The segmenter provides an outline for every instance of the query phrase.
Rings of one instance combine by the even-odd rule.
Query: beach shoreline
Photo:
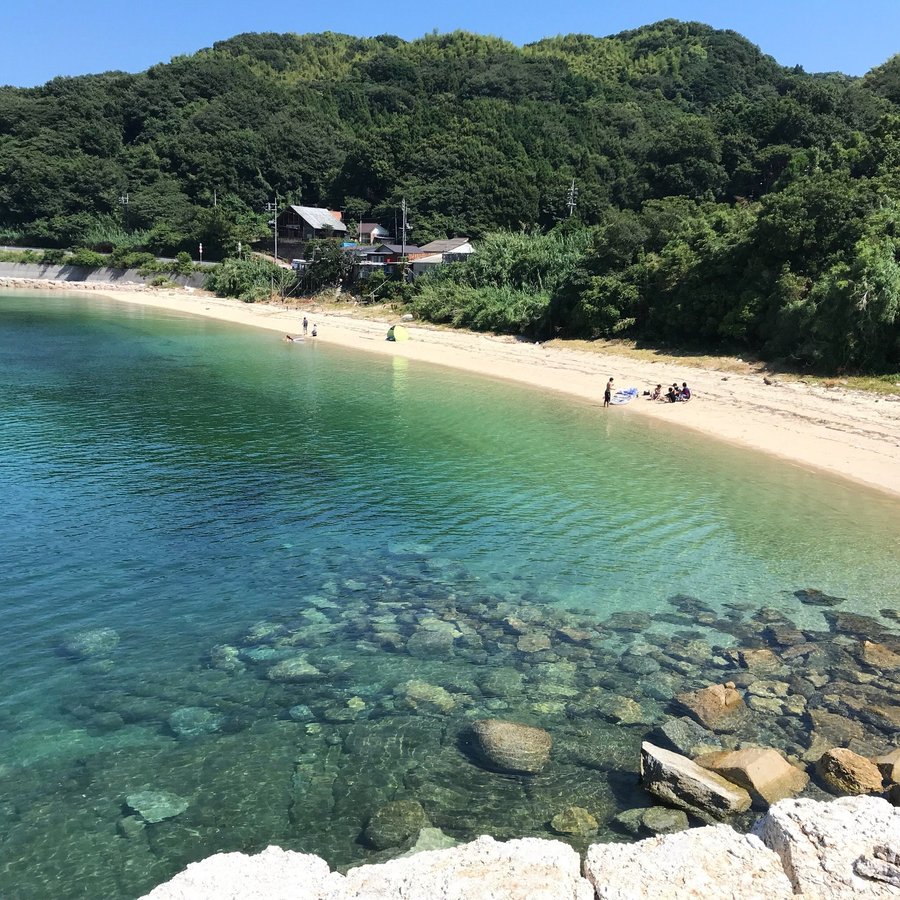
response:
[[[443,366],[597,402],[599,415],[639,415],[679,425],[731,444],[778,457],[803,467],[823,472],[900,498],[900,397],[878,396],[845,388],[778,380],[768,385],[761,374],[726,373],[687,362],[660,362],[615,355],[532,343],[509,337],[437,328],[405,321],[411,340],[397,343],[385,340],[389,321],[319,310],[314,303],[301,307],[272,304],[247,304],[197,291],[133,287],[6,279],[0,285],[9,290],[66,291],[269,330],[284,335],[301,333],[304,314],[309,320],[309,330],[318,325],[318,342]],[[690,403],[650,402],[642,396],[623,407],[601,410],[603,388],[608,377],[614,376],[617,388],[636,387],[640,391],[687,381],[695,397]],[[690,461],[685,460],[684,473],[689,476]]]

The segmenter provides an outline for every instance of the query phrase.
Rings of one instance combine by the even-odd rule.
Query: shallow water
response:
[[[635,777],[640,737],[667,715],[671,692],[725,679],[728,646],[760,646],[776,612],[826,646],[854,640],[823,615],[835,609],[869,615],[871,638],[895,635],[900,583],[900,503],[872,492],[615,410],[403,360],[356,354],[314,343],[282,344],[275,335],[105,301],[32,294],[0,296],[0,434],[3,438],[0,572],[6,625],[0,664],[0,895],[21,897],[137,896],[191,861],[219,850],[258,849],[272,842],[321,854],[339,866],[373,857],[359,837],[368,816],[391,799],[418,799],[433,823],[452,836],[546,834],[549,818],[572,803],[592,809],[607,840],[618,810],[649,804]],[[467,749],[467,722],[488,715],[546,727],[556,741],[551,764],[537,779],[502,775],[480,766]],[[144,824],[125,806],[125,796],[144,789],[167,790],[189,801],[187,811],[158,823]],[[789,751],[803,747],[808,714],[766,716],[759,711],[754,734]],[[297,683],[272,680],[273,664],[300,655],[319,673]],[[831,608],[801,603],[793,592],[812,586],[846,601]],[[604,705],[612,695],[642,704],[634,725]],[[619,661],[627,648],[660,662],[638,676]],[[59,651],[72,634],[113,629],[91,647]],[[545,650],[518,647],[522,633],[548,636]],[[846,676],[846,655],[828,659],[833,683]],[[591,638],[563,640],[559,628],[588,629]],[[876,744],[888,732],[866,720]]]

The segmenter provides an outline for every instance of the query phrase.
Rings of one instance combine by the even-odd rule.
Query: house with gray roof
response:
[[[436,240],[424,245],[420,248],[422,253],[430,255],[441,254],[444,263],[464,261],[476,251],[467,237],[457,237],[446,240]]]
[[[348,233],[340,212],[321,208],[291,205],[284,208],[277,218],[278,240],[301,241],[334,236],[343,237]]]

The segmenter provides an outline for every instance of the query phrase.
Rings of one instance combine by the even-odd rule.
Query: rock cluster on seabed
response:
[[[490,586],[457,563],[399,547],[384,558],[346,561],[351,577],[325,575],[298,597],[295,609],[271,616],[210,649],[204,665],[131,684],[117,673],[115,660],[128,646],[111,638],[69,641],[61,651],[92,685],[68,711],[87,728],[111,732],[125,724],[156,728],[167,744],[113,760],[108,769],[90,773],[105,797],[120,798],[112,819],[130,869],[157,883],[190,862],[220,850],[264,847],[263,840],[317,853],[340,870],[490,833],[496,839],[559,836],[578,854],[598,839],[657,837],[721,820],[743,831],[771,804],[793,796],[820,800],[835,794],[878,793],[900,803],[895,741],[900,725],[900,643],[895,610],[884,609],[879,618],[841,610],[849,601],[804,589],[779,610],[747,602],[711,606],[694,597],[674,595],[662,611],[622,610],[599,621],[594,614],[549,607],[531,592]],[[144,821],[124,800],[138,790],[172,793],[188,802],[183,812],[155,823]],[[891,851],[872,847],[860,852],[859,872],[890,874]]]

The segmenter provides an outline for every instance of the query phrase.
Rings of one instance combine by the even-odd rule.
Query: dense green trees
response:
[[[43,245],[194,253],[202,241],[208,258],[225,257],[267,230],[264,205],[276,193],[302,203],[343,208],[348,219],[375,218],[391,224],[400,198],[409,200],[414,242],[460,233],[483,240],[479,259],[419,283],[412,299],[423,314],[476,327],[526,331],[531,334],[616,335],[737,347],[826,367],[896,367],[898,315],[894,202],[900,182],[900,56],[859,79],[785,69],[736,33],[669,20],[607,38],[569,34],[519,48],[502,40],[463,33],[435,34],[410,42],[386,35],[365,40],[343,35],[243,35],[137,75],[118,73],[54,81],[35,89],[0,88],[0,235]],[[577,216],[567,222],[566,194],[573,177],[579,190]]]

